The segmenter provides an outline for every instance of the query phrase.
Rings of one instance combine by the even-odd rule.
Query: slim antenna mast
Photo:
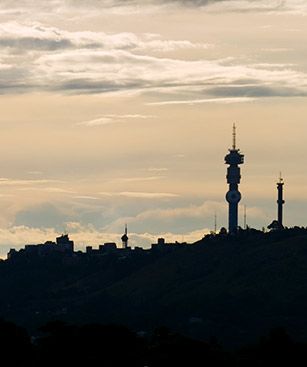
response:
[[[215,211],[214,220],[214,233],[218,232],[217,231],[217,215]]]
[[[247,218],[246,209],[246,205],[244,205],[244,228],[246,231],[247,227]]]
[[[232,149],[235,150],[236,150],[236,126],[234,122],[233,127],[233,140]]]

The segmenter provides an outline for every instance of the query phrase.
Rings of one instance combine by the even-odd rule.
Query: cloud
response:
[[[106,225],[103,229],[107,232],[111,232],[118,231],[121,227],[123,223],[127,223],[135,232],[140,233],[144,232],[144,230],[149,229],[148,231],[152,233],[173,232],[173,233],[182,234],[197,230],[204,227],[204,223],[213,223],[213,215],[216,211],[222,217],[224,217],[226,212],[226,207],[224,203],[209,201],[207,201],[201,204],[192,204],[181,207],[177,205],[173,207],[146,209],[132,216],[128,216],[124,218],[118,219]]]
[[[275,97],[300,96],[307,96],[307,91],[301,88],[277,86],[276,87],[272,86],[273,87],[262,85],[264,86],[259,86],[254,86],[221,86],[214,88],[208,88],[208,94],[222,99],[221,102],[226,101],[226,103],[231,103],[230,99],[233,99],[233,101],[244,102],[252,100],[258,97]],[[224,97],[229,96],[230,98]]]
[[[24,187],[17,189],[20,191],[37,191],[49,193],[62,194],[75,194],[76,192],[76,191],[63,188],[55,187]]]
[[[225,11],[266,12],[288,12],[301,13],[307,11],[307,6],[305,0],[93,0],[85,3],[87,4],[83,6],[94,9],[100,8],[109,9],[123,8],[127,11],[131,11],[138,12],[140,6],[143,8],[150,7],[150,9],[159,10],[161,11],[161,7],[173,6],[177,6],[193,8],[201,8],[205,10]],[[67,4],[68,9],[70,4],[74,6],[77,4],[82,7],[82,2],[81,0],[74,1],[70,0],[66,1],[64,0],[61,2]]]
[[[183,11],[187,9],[194,9],[208,13],[245,12],[270,14],[279,13],[307,15],[307,5],[305,0],[90,0],[86,1],[78,0],[50,0],[46,1],[24,0],[15,1],[9,0],[2,0],[0,4],[0,15],[5,16],[10,16],[15,18],[26,19],[35,17],[39,19],[45,18],[49,20],[52,16],[56,18],[68,19],[74,22],[79,21],[80,17],[84,18],[93,19],[103,12],[104,15],[134,16],[156,13],[168,13],[171,11]]]
[[[208,48],[210,45],[203,43],[194,43],[188,40],[176,40],[162,39],[159,34],[150,33],[146,33],[139,35],[127,32],[112,34],[96,31],[76,31],[72,32],[54,27],[44,25],[36,22],[20,23],[16,22],[1,23],[0,30],[0,46],[3,48],[16,49],[15,52],[20,53],[25,53],[31,51],[59,51],[67,49],[84,49],[117,50],[151,51],[168,52],[180,49],[197,49]]]
[[[94,225],[86,222],[74,215],[75,209],[68,209],[62,206],[58,208],[57,206],[46,203],[39,206],[35,206],[19,211],[16,216],[14,224],[0,228],[0,256],[5,257],[10,248],[19,248],[23,247],[27,244],[36,244],[43,243],[48,240],[53,240],[59,235],[64,232],[68,232],[71,239],[75,241],[76,249],[80,249],[84,250],[86,245],[97,246],[105,242],[117,242],[120,247],[121,242],[120,239],[124,229],[125,218],[116,221],[116,227],[113,222],[113,229]],[[181,241],[183,240],[193,242],[199,239],[206,232],[205,228],[186,232],[183,238],[183,233],[176,231],[172,232],[169,227],[167,230],[156,231],[153,225],[153,228],[142,229],[136,225],[137,219],[134,222],[130,217],[128,229],[129,231],[129,242],[131,246],[139,246],[149,248],[150,244],[156,242],[158,237],[164,237],[169,241]],[[104,209],[101,206],[95,209],[97,213]],[[146,217],[150,214],[139,215],[139,218]],[[88,195],[80,198],[89,199]],[[80,206],[78,210],[80,213]]]
[[[206,11],[225,12],[229,11],[234,12],[256,12],[277,13],[284,12],[305,14],[307,11],[307,3],[303,0],[148,0],[146,1],[134,0],[120,1],[116,0],[112,2],[109,1],[105,2],[117,7],[130,5],[131,7],[142,4],[143,6],[154,5],[158,6],[165,5],[179,6],[191,8],[201,8]],[[92,2],[93,6],[96,2]]]
[[[19,226],[14,226],[7,228],[0,228],[0,257],[6,258],[5,257],[10,248],[18,248],[23,247],[27,244],[33,244],[42,243],[49,239],[54,239],[57,234],[52,228],[43,228],[45,229],[37,228],[33,228],[26,226],[23,225]]]
[[[15,208],[10,223],[3,224],[0,229],[0,256],[6,252],[9,247],[19,247],[29,243],[41,243],[54,238],[63,232],[67,231],[72,239],[76,241],[77,248],[83,248],[87,245],[97,246],[102,243],[110,241],[120,243],[120,239],[125,223],[128,223],[130,245],[147,247],[159,237],[164,237],[169,241],[184,241],[193,242],[199,239],[207,232],[214,227],[214,213],[217,213],[218,227],[225,225],[227,217],[227,207],[224,202],[214,201],[201,202],[197,199],[182,197],[170,192],[152,192],[124,191],[122,192],[109,192],[94,196],[81,194],[72,196],[70,201],[61,200],[36,204],[32,203]],[[268,217],[261,207],[249,205],[247,213],[249,219],[248,223],[262,223],[264,218]]]
[[[27,174],[37,176],[38,175],[42,175],[43,173],[43,171],[28,171]]]
[[[22,225],[5,228],[0,228],[0,257],[5,258],[10,248],[18,249],[23,248],[27,244],[38,244],[43,243],[49,240],[54,241],[62,232],[56,230],[52,228],[43,228],[31,227]],[[121,237],[123,232],[119,231],[110,233],[103,232],[102,229],[97,229],[90,225],[83,225],[78,222],[67,222],[65,230],[69,233],[70,239],[74,241],[75,245],[75,250],[85,251],[86,246],[90,245],[97,249],[100,244],[108,242],[115,242],[119,248],[121,245]],[[138,246],[145,248],[150,248],[151,244],[156,242],[159,237],[165,238],[167,242],[184,241],[192,243],[202,238],[205,233],[209,230],[204,228],[181,235],[172,232],[150,233],[146,232],[142,233],[129,232],[129,245],[133,247]]]
[[[14,48],[18,50],[18,52],[22,52],[26,50],[40,50],[44,51],[48,50],[49,51],[68,48],[73,47],[69,40],[47,40],[28,37],[24,37],[22,38],[4,38],[0,39],[0,47],[4,48],[8,47],[10,48]]]
[[[72,220],[73,216],[73,213],[68,211],[64,208],[56,207],[58,206],[48,203],[44,203],[40,205],[26,207],[16,213],[14,224],[16,226],[26,226],[31,227],[42,228],[52,227],[58,230],[64,230],[64,223],[67,221]]]
[[[123,217],[107,224],[103,229],[106,232],[118,232],[122,227],[124,223],[128,223],[128,227],[133,229],[134,232],[139,233],[148,232],[159,235],[170,232],[176,235],[178,240],[180,236],[194,232],[198,234],[200,230],[205,234],[205,227],[207,233],[214,228],[214,214],[217,215],[217,229],[227,225],[227,206],[224,202],[207,200],[206,202],[191,204],[185,203],[181,207],[179,201],[175,201],[175,206],[157,207],[140,211],[130,216]],[[248,224],[261,223],[265,220],[269,221],[271,217],[261,206],[250,205],[247,210]],[[239,215],[242,220],[243,217],[243,208],[241,205]]]
[[[65,52],[60,55],[50,55],[43,56],[38,60],[39,68],[48,65],[47,74],[54,75],[55,81],[50,90],[75,93],[112,93],[116,92],[155,93],[161,96],[172,94],[179,96],[183,99],[205,99],[216,94],[216,88],[232,88],[230,96],[238,97],[236,92],[244,89],[245,93],[260,95],[261,87],[264,92],[263,96],[267,96],[267,90],[271,90],[271,95],[280,95],[280,90],[284,89],[287,96],[306,95],[306,84],[307,76],[302,72],[291,70],[287,65],[285,68],[270,66],[266,68],[246,65],[228,65],[221,61],[209,61],[205,60],[189,61],[133,54],[128,51],[118,51],[110,52],[92,51],[78,52],[78,57],[74,51]],[[251,79],[255,80],[254,84],[250,84]],[[230,95],[223,93],[224,97]],[[83,69],[86,64],[88,69]],[[68,64],[73,66],[68,68]]]
[[[63,183],[64,181],[57,180],[43,179],[32,180],[22,179],[16,179],[4,178],[0,178],[0,186],[18,186],[37,185],[41,185],[53,183]]]
[[[106,125],[125,122],[133,120],[142,120],[155,118],[155,116],[150,115],[130,114],[122,115],[108,114],[110,115],[105,115],[94,119],[77,123],[77,125],[83,126],[87,126],[92,127]]]
[[[173,50],[208,47],[206,44],[193,43],[186,40],[164,40],[161,36],[154,34],[140,34],[128,33],[108,34],[101,32],[70,32],[54,27],[47,27],[38,23],[28,24],[20,24],[16,22],[3,23],[0,28],[0,44],[3,50],[0,60],[0,94],[6,94],[44,91],[67,94],[142,94],[155,99],[151,103],[182,104],[246,102],[253,98],[283,96],[307,96],[307,75],[302,71],[295,70],[295,65],[270,63],[256,63],[243,64],[234,58],[228,59],[207,60],[202,58],[181,60],[171,53]],[[126,120],[151,118],[154,116],[136,115],[105,115],[79,123],[85,126],[98,126]],[[165,57],[161,56],[161,51],[170,53]]]
[[[112,192],[101,192],[100,195],[105,196],[120,196],[130,198],[150,199],[155,199],[172,198],[177,197],[180,195],[172,193],[151,192],[120,192],[116,193]]]
[[[148,8],[155,10],[170,6],[194,7],[208,9],[217,9],[225,11],[243,11],[266,12],[299,11],[306,10],[306,4],[304,0],[93,0],[85,2],[81,0],[50,0],[47,2],[39,2],[31,0],[20,0],[16,2],[9,0],[2,0],[0,8],[2,14],[18,14],[23,11],[28,12],[33,11],[34,8],[42,13],[47,14],[51,12],[57,13],[62,12],[66,13],[74,11],[81,12],[86,8],[89,12],[99,10],[110,11],[114,13],[130,12],[139,12],[140,8],[144,11]]]
[[[166,177],[162,175],[155,175],[157,176],[153,176],[135,177],[128,177],[116,178],[111,181],[114,182],[122,182],[127,183],[132,182],[141,182],[154,181],[158,180],[163,179]]]
[[[151,167],[147,169],[149,170],[147,171],[152,172],[167,172],[169,169],[165,167]]]
[[[288,5],[292,0],[239,0],[215,0],[211,1],[194,1],[194,4],[202,6],[207,5],[209,6],[209,10],[214,11],[221,11],[225,12],[229,11],[236,12],[263,12],[268,13],[277,12],[281,12],[289,10]],[[188,1],[181,1],[186,4]]]
[[[99,200],[99,198],[92,196],[83,195],[80,195],[72,197],[75,199],[79,199],[84,200],[82,199],[87,200]]]
[[[254,101],[254,98],[246,97],[236,97],[226,98],[220,97],[222,98],[209,98],[203,99],[183,100],[173,100],[160,102],[156,102],[148,103],[148,105],[157,105],[161,106],[166,105],[185,105],[183,104],[191,105],[207,103],[223,103],[227,104],[236,103],[241,103],[250,102]]]

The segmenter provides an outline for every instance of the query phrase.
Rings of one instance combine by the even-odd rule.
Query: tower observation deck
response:
[[[227,169],[227,182],[229,186],[229,190],[226,194],[226,200],[229,204],[229,221],[228,228],[230,234],[234,234],[237,232],[238,224],[238,204],[241,199],[241,195],[238,188],[241,178],[240,169],[239,165],[244,163],[244,156],[236,146],[236,127],[234,123],[233,128],[233,142],[232,147],[229,152],[225,157],[225,164],[230,165]]]
[[[125,232],[123,236],[121,237],[123,248],[126,249],[128,248],[128,238],[129,240],[127,233],[128,235],[127,223],[125,226]]]

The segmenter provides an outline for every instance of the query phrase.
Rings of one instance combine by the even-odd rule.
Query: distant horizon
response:
[[[89,2],[64,0],[42,3],[32,0],[14,2],[3,0],[0,5],[0,44],[1,50],[0,79],[1,172],[0,177],[0,257],[5,257],[10,247],[19,248],[28,243],[40,243],[66,231],[72,235],[77,247],[120,239],[126,222],[129,228],[131,245],[148,245],[159,236],[170,240],[193,242],[214,228],[214,216],[216,212],[218,228],[227,227],[228,210],[225,195],[227,191],[225,157],[232,142],[231,130],[233,123],[237,124],[237,145],[245,156],[245,163],[241,168],[239,225],[243,227],[243,207],[247,206],[247,224],[255,228],[267,227],[277,215],[277,195],[276,184],[281,170],[285,183],[284,225],[307,226],[307,174],[304,169],[307,156],[307,147],[305,142],[307,107],[306,21],[307,5],[302,0],[221,1],[145,0],[93,0]]]

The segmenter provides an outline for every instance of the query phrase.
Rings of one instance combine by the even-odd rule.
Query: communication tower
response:
[[[229,152],[225,157],[225,164],[230,165],[227,169],[227,182],[229,186],[229,190],[226,194],[226,200],[229,204],[229,220],[228,229],[230,234],[234,234],[237,232],[238,224],[238,204],[241,199],[241,195],[238,188],[241,178],[240,169],[239,165],[244,163],[244,156],[236,146],[236,127],[234,123],[233,128],[233,138],[232,147]]]
[[[127,223],[125,226],[125,232],[123,236],[121,237],[123,248],[126,249],[128,248],[128,242],[127,227]]]

